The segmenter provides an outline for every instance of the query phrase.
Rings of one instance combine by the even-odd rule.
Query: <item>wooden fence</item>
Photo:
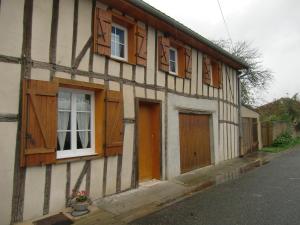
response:
[[[257,119],[255,118],[251,118],[243,117],[242,120],[242,136],[241,151],[241,155],[245,155],[245,154],[253,152],[258,150],[258,145],[259,147],[258,140],[258,127]]]
[[[267,146],[271,146],[273,142],[279,135],[288,130],[289,126],[290,125],[286,122],[279,121],[277,122],[265,122],[261,124],[262,137],[262,141],[263,147]]]

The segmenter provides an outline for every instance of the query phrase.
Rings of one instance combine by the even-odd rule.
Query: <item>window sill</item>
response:
[[[55,164],[62,164],[72,162],[81,161],[92,160],[102,158],[104,157],[104,154],[102,153],[100,154],[95,154],[86,156],[82,156],[69,158],[57,159]]]
[[[192,79],[184,76],[181,76],[175,73],[169,72],[167,74],[176,78],[187,79],[187,80],[191,80]]]

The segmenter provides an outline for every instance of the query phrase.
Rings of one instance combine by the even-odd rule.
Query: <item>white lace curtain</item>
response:
[[[67,130],[69,122],[70,116],[70,112],[62,111],[60,113],[59,111],[58,122],[58,126],[60,130]],[[59,132],[58,133],[58,138],[60,149],[61,150],[65,149],[64,148],[67,132],[63,131]]]
[[[82,145],[83,148],[87,148],[89,141],[89,132],[91,132],[87,130],[89,130],[90,117],[90,113],[88,112],[79,112],[81,113],[77,113],[77,121],[78,129],[81,130],[85,130],[83,131],[79,131],[79,135]]]

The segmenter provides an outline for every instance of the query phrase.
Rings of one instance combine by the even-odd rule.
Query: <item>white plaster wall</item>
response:
[[[133,74],[133,66],[129,64],[125,63],[123,65],[123,78],[125,79],[132,80]]]
[[[167,80],[168,78],[168,88],[172,90],[176,89],[175,88],[175,77],[170,75],[169,74]]]
[[[189,94],[190,92],[190,80],[186,79],[184,81],[184,92],[185,94]]]
[[[52,9],[52,1],[46,1],[34,0],[33,3],[32,29],[32,40],[31,42],[32,48],[31,50],[32,58],[36,60],[45,62],[49,62],[49,53],[50,35],[51,31]]]
[[[35,80],[50,81],[50,71],[46,69],[44,69],[32,68],[31,75],[31,79]]]
[[[197,111],[203,111],[207,112],[212,115],[212,123],[213,143],[214,149],[210,149],[213,153],[214,163],[218,163],[219,159],[218,138],[218,108],[217,101],[210,100],[204,99],[200,99],[190,98],[173,94],[168,94],[168,130],[167,153],[168,157],[167,161],[167,173],[168,179],[172,178],[180,174],[180,151],[179,128],[179,110],[187,109]]]
[[[104,74],[105,72],[105,57],[103,56],[99,56],[101,55],[94,54],[93,59],[93,72]]]
[[[59,1],[59,19],[58,23],[57,44],[57,54],[56,59],[57,59],[56,63],[60,65],[69,66],[71,66],[72,46],[73,31],[74,9],[74,0],[62,0],[64,1]]]
[[[183,93],[183,79],[178,77],[176,77],[176,91],[181,93],[182,91]]]
[[[43,214],[44,197],[45,183],[45,174],[46,170],[44,166],[42,167],[27,167],[26,170],[25,190],[24,197],[24,209],[23,220],[27,220],[42,216]]]
[[[137,64],[136,68],[135,81],[139,83],[145,83],[145,68],[141,66],[138,66]]]
[[[145,98],[145,88],[141,87],[135,87],[135,95],[136,97]]]
[[[55,213],[64,208],[65,208],[65,204],[66,186],[66,172],[67,168],[66,164],[58,164],[60,165],[56,165],[52,166],[51,186],[50,191],[50,203],[49,212],[51,213]]]
[[[199,51],[198,53],[198,75],[197,73],[198,79],[198,94],[201,95],[202,95],[203,91],[202,86],[202,62],[203,56]]]
[[[75,162],[71,163],[71,171],[70,188],[70,193],[68,194],[72,194],[72,190],[73,190],[78,179],[84,167],[85,163],[85,161],[77,161],[79,162]],[[86,175],[85,175],[82,180],[81,184],[79,188],[79,191],[85,191],[86,189]]]
[[[104,159],[102,158],[100,159],[92,160],[91,163],[91,170],[90,189],[90,198],[93,200],[97,199],[101,197],[102,197],[103,189],[103,177]]]
[[[92,1],[90,0],[81,0],[79,1],[78,10],[78,32],[77,39],[76,52],[76,56],[78,56],[81,51],[91,35],[91,31],[92,13]],[[89,63],[89,58],[90,50],[88,50],[82,59],[80,63],[78,69],[88,71]]]
[[[157,72],[157,85],[160,86],[164,87],[165,85],[166,78],[166,74],[163,72],[159,70]]]
[[[13,188],[14,165],[16,146],[17,122],[0,122],[0,148],[1,152],[0,163],[1,167],[0,174],[1,179],[0,180],[1,199],[0,204],[0,224],[9,224],[11,215],[12,201]]]
[[[123,153],[122,165],[121,178],[121,190],[125,190],[130,188],[131,186],[132,163],[133,158],[134,138],[134,124],[125,124],[124,142]]]
[[[155,42],[155,29],[149,26],[148,28],[147,37],[147,75],[146,80],[147,84],[154,84],[155,62],[155,47],[156,49]]]
[[[149,99],[155,99],[155,91],[151,89],[146,89],[146,97]]]
[[[120,91],[120,83],[112,81],[109,81],[109,90],[118,91]]]
[[[114,60],[110,59],[109,58],[108,67],[108,74],[112,76],[120,77],[120,63]]]
[[[10,56],[20,57],[22,48],[23,30],[23,20],[24,4],[24,0],[1,0],[0,21],[0,31],[1,29],[0,38],[0,54]],[[9,26],[8,24],[9,21]]]
[[[107,161],[107,165],[106,184],[106,195],[110,195],[116,193],[116,189],[117,171],[117,165],[118,157],[116,156],[112,156],[114,157],[108,157]]]
[[[193,49],[192,50],[192,67],[191,84],[191,93],[192,95],[196,94],[197,81],[197,50]]]
[[[166,171],[166,167],[165,163],[166,161],[165,154],[166,150],[165,137],[165,102],[165,93],[161,91],[157,91],[157,100],[159,100],[162,102],[161,107],[161,113],[162,111],[161,118],[161,138],[162,138],[161,141],[162,160],[161,158],[162,164],[162,179],[167,179]]]
[[[135,114],[134,103],[134,99],[133,86],[131,85],[123,85],[123,94],[124,102],[123,100],[124,106],[124,117],[127,118],[134,118]]]
[[[20,83],[20,76],[21,66],[17,64],[1,63],[0,64],[0,74],[1,78],[0,87],[0,113],[12,113],[17,114],[18,112],[19,99]],[[9,101],[6,100],[9,99]]]

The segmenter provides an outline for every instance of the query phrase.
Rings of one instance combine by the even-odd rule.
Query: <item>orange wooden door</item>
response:
[[[138,126],[138,149],[139,181],[143,181],[148,180],[155,178],[156,179],[160,179],[160,118],[160,111],[159,104],[141,102],[139,105]]]
[[[210,139],[209,115],[203,115],[191,114],[179,113],[180,145],[181,169],[182,173],[190,171],[194,169],[203,167],[211,164]]]

